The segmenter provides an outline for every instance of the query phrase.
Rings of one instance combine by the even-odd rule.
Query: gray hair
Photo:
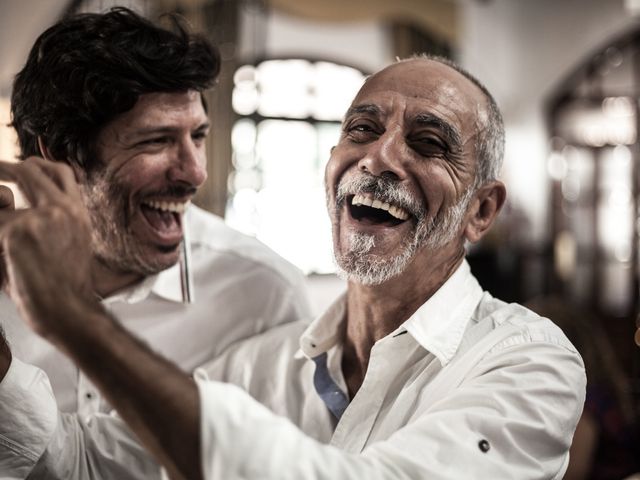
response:
[[[414,55],[404,59],[398,59],[398,63],[414,60],[428,60],[440,63],[449,67],[461,74],[481,90],[487,100],[487,119],[479,119],[483,124],[479,130],[476,138],[475,147],[478,160],[475,177],[476,187],[498,178],[503,164],[505,136],[503,118],[494,98],[485,86],[474,76],[455,62],[447,58],[423,53]]]

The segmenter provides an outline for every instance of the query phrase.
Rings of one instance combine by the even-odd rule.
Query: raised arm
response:
[[[177,367],[151,351],[148,347],[127,332],[98,305],[80,303],[60,311],[60,317],[82,319],[82,325],[71,325],[67,328],[56,329],[47,333],[48,338],[61,349],[88,375],[146,447],[171,474],[172,478],[200,479],[199,398],[195,382]]]
[[[93,293],[90,270],[90,222],[72,171],[65,165],[48,162],[38,158],[30,158],[20,164],[0,163],[0,180],[16,182],[31,205],[29,209],[14,211],[0,210],[0,244],[3,251],[8,280],[9,291],[23,318],[35,331],[53,343],[64,352],[89,376],[153,455],[160,461],[174,478],[201,479],[200,467],[198,394],[195,382],[176,367],[154,353],[145,345],[135,339],[107,314]],[[11,356],[3,341],[0,350],[0,373],[10,368]]]

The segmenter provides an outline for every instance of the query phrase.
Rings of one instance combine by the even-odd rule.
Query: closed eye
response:
[[[208,132],[206,131],[199,131],[192,134],[192,139],[196,142],[201,142],[205,140],[208,134]]]
[[[157,137],[153,137],[142,141],[137,144],[138,146],[159,145],[164,144],[170,141],[169,137],[165,136],[161,136]]]
[[[411,148],[420,154],[426,156],[445,155],[450,151],[446,143],[445,143],[439,138],[431,136],[423,136],[419,137],[408,138],[407,142]]]

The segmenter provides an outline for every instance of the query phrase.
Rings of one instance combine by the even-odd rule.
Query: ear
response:
[[[485,184],[478,189],[467,214],[468,218],[464,232],[467,240],[472,243],[478,242],[486,233],[489,230],[505,202],[506,196],[506,189],[503,183],[499,181],[493,181]]]
[[[37,140],[39,149],[42,157],[47,160],[52,161],[56,161],[42,139],[42,137],[38,136]]]

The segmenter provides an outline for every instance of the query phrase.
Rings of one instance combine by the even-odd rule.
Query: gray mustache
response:
[[[348,196],[368,193],[373,195],[385,202],[399,206],[413,214],[418,220],[424,217],[426,209],[423,203],[417,199],[403,186],[396,180],[364,173],[364,174],[349,180],[342,180],[338,185],[336,197],[336,206],[339,208],[343,206]]]

